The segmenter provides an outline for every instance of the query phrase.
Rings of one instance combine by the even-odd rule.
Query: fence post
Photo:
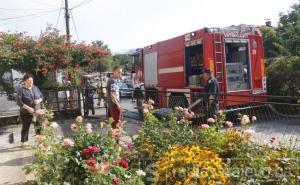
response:
[[[57,88],[56,90],[56,94],[55,92],[56,97],[56,101],[57,107],[58,112],[60,112],[59,98],[59,94],[58,96],[59,92]]]
[[[78,106],[80,114],[82,115],[82,108],[81,101],[82,103],[81,96],[81,88],[79,87],[77,87],[78,95]]]

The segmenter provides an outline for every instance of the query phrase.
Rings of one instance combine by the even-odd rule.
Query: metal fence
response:
[[[300,104],[296,103],[299,101],[300,97],[267,96],[251,95],[246,95],[238,94],[234,95],[230,94],[218,94],[218,104],[219,110],[224,110],[227,114],[233,118],[236,113],[251,115],[256,115],[258,118],[266,120],[273,120],[290,119],[299,121],[300,115]],[[195,92],[191,93],[183,92],[162,91],[150,90],[145,91],[141,90],[119,89],[125,93],[120,93],[121,103],[124,109],[131,112],[142,112],[142,105],[144,101],[150,98],[154,100],[156,108],[173,108],[176,106],[187,108],[195,112],[198,117],[209,117],[208,113],[212,112],[209,108],[207,98],[208,94],[201,92]],[[71,87],[69,88],[64,88],[48,90],[41,90],[44,97],[44,106],[56,112],[75,111],[83,113],[85,98],[83,94],[86,89],[78,87]],[[11,93],[0,93],[1,102],[4,104],[13,104],[14,108],[5,109],[5,105],[0,111],[1,116],[7,115],[16,114],[19,109],[16,104],[16,92]],[[93,97],[94,101],[94,106],[99,109],[107,109],[106,98],[107,100],[106,93],[99,94],[95,92]],[[101,106],[98,106],[99,99],[101,99]]]
[[[257,130],[256,139],[261,142],[271,136],[275,136],[284,143],[288,143],[292,146],[300,148],[300,140],[299,136],[300,130],[300,104],[297,103],[300,97],[263,96],[253,95],[243,95],[219,94],[219,110],[223,110],[226,114],[226,120],[232,121],[238,129],[240,125],[239,115],[248,115],[250,119],[254,116],[257,120],[255,123],[250,125],[250,129]],[[159,113],[164,114],[170,109],[176,106],[181,106],[187,108],[195,112],[196,116],[193,120],[195,125],[206,123],[208,118],[210,117],[206,99],[207,94],[200,92],[189,93],[153,91],[131,90],[125,89],[131,93],[123,93],[121,97],[121,104],[124,111],[122,116],[140,120],[143,104],[149,97],[155,101],[155,108],[160,109]],[[77,87],[75,88],[69,88],[49,90],[42,90],[44,97],[44,106],[55,111],[57,115],[71,114],[70,118],[74,118],[74,114],[76,115],[83,114],[85,98],[83,94],[84,89]],[[19,108],[14,101],[15,93],[8,94],[2,93],[0,95],[2,107],[0,111],[1,118],[15,116],[19,115]],[[96,92],[93,97],[96,111],[95,116],[103,116],[107,115],[107,111],[106,96],[100,96],[101,100],[100,106],[97,105],[99,97]],[[12,105],[15,107],[5,109],[5,105]],[[9,98],[12,100],[7,100]]]

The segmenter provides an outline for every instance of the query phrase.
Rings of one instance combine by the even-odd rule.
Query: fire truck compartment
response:
[[[186,82],[186,86],[200,86],[202,85],[202,81],[200,77],[200,74],[203,68],[203,46],[202,42],[196,42],[194,43],[198,43],[194,45],[192,44],[186,44],[185,51],[185,68]]]
[[[251,81],[250,77],[251,73],[250,66],[248,41],[247,43],[246,41],[238,43],[228,41],[225,43],[226,61],[226,66],[227,88],[227,92],[251,90]]]
[[[158,83],[157,74],[157,52],[152,52],[154,53],[149,53],[144,55],[144,72],[145,82],[145,86],[150,87],[156,87]]]

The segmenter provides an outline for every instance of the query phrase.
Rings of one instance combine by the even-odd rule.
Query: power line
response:
[[[80,42],[80,41],[77,29],[76,24],[74,18],[73,13],[70,11],[73,24],[74,28],[75,28],[75,32],[77,37],[78,42]]]
[[[63,0],[61,0],[61,6],[57,20],[55,28],[57,28],[57,27],[59,20],[63,7]]]
[[[31,17],[22,19],[12,22],[1,24],[0,26],[4,26],[13,24],[21,22],[29,21],[40,17],[43,16],[50,14],[48,13],[52,13],[54,12],[49,12],[47,13],[39,14]]]
[[[9,11],[35,11],[35,10],[39,11],[44,10],[49,10],[47,9],[21,9],[7,8],[0,8],[0,10]]]
[[[39,1],[31,0],[27,0],[29,1],[36,4],[47,6],[58,7],[55,5],[51,4]]]
[[[84,0],[83,2],[78,4],[79,5],[76,5],[69,10],[72,10],[78,7],[89,3],[93,1],[94,0]]]
[[[58,9],[54,10],[47,11],[36,13],[19,16],[13,17],[4,18],[0,18],[1,21],[5,21],[14,19],[18,19],[26,17],[29,17],[42,14],[45,13],[49,13],[58,11],[60,9]]]

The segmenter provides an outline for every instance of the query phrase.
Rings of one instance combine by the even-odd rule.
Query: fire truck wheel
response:
[[[177,106],[181,106],[182,107],[187,108],[189,105],[188,101],[184,94],[178,93],[172,93],[169,98],[168,102],[168,106],[169,108],[173,108]]]

